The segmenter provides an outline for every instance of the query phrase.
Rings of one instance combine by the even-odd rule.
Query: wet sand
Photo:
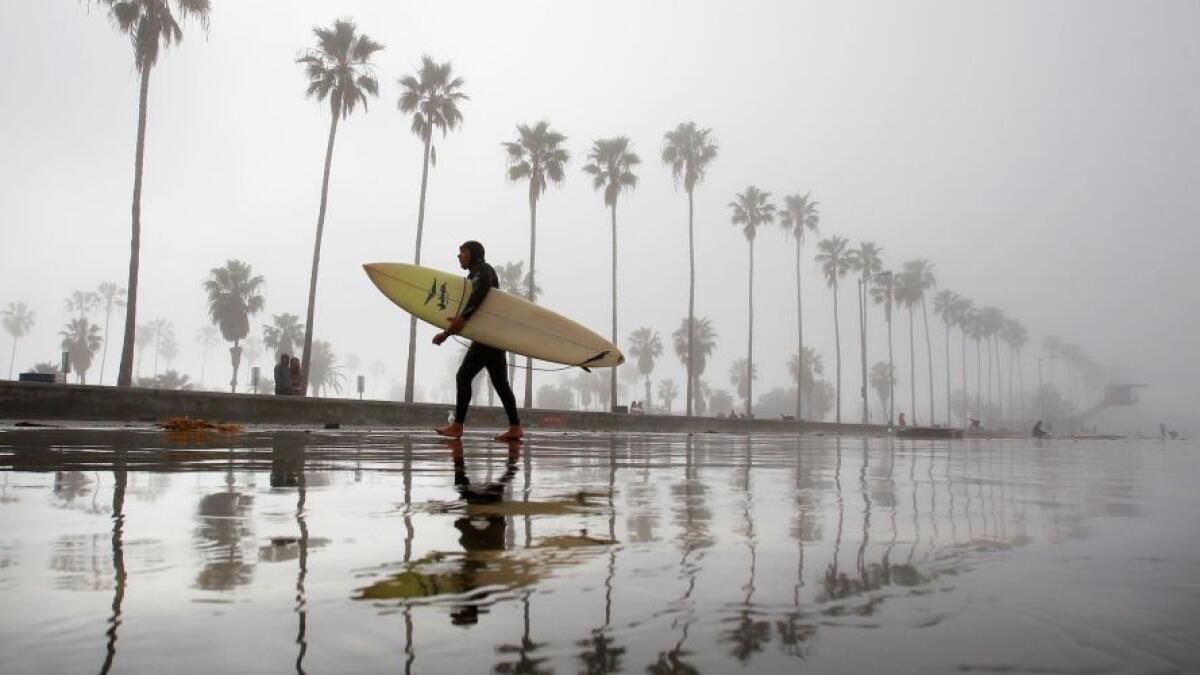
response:
[[[0,639],[5,673],[86,672],[732,672],[1176,672],[1200,672],[1200,490],[1200,449],[1194,443],[1149,441],[907,440],[780,435],[539,433],[513,448],[470,434],[459,447],[421,431],[306,431],[255,428],[233,434],[94,428],[0,430]]]

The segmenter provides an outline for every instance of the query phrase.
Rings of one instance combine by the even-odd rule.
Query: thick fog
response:
[[[204,388],[229,390],[228,343],[211,346],[204,367],[195,335],[209,321],[202,283],[210,269],[239,258],[265,278],[265,311],[251,318],[254,339],[275,313],[305,314],[329,117],[329,107],[305,96],[306,76],[295,58],[314,43],[313,29],[344,17],[386,48],[373,58],[380,92],[340,124],[333,156],[314,328],[342,362],[349,397],[356,373],[368,375],[367,396],[391,399],[404,383],[409,318],[370,285],[362,262],[413,262],[423,145],[397,107],[400,77],[415,72],[426,53],[465,79],[462,127],[436,139],[437,163],[429,172],[422,264],[454,271],[458,243],[477,238],[494,265],[529,258],[528,184],[508,182],[503,142],[516,138],[516,125],[548,120],[572,154],[563,183],[549,187],[536,208],[539,302],[608,335],[611,323],[611,215],[582,168],[593,139],[625,135],[641,158],[636,189],[620,194],[617,207],[620,347],[637,327],[652,327],[664,342],[652,380],[673,379],[682,393],[685,375],[670,338],[688,312],[687,197],[660,158],[664,133],[689,120],[712,131],[720,151],[695,193],[696,315],[710,318],[719,337],[703,379],[737,399],[729,369],[747,353],[748,244],[727,205],[752,184],[781,206],[785,195],[810,193],[820,204],[820,232],[807,238],[802,261],[805,344],[821,354],[827,382],[835,379],[833,296],[814,261],[819,240],[834,235],[879,244],[886,269],[926,257],[938,281],[928,298],[937,422],[945,416],[944,332],[931,295],[944,287],[1021,321],[1029,333],[1020,375],[1032,392],[1047,335],[1072,343],[1103,369],[1106,383],[1147,383],[1137,408],[1113,410],[1093,422],[1109,430],[1158,432],[1158,423],[1197,432],[1197,299],[1193,260],[1200,248],[1199,4],[1192,2],[755,2],[653,3],[262,1],[212,0],[210,27],[186,20],[182,42],[163,51],[149,81],[138,324],[167,319],[180,349],[170,366]],[[31,332],[16,343],[13,377],[38,362],[58,360],[70,293],[110,282],[126,286],[139,82],[129,38],[115,31],[104,5],[62,0],[6,4],[0,12],[0,56],[4,61],[0,182],[0,308],[23,301],[37,314]],[[754,241],[754,396],[794,385],[786,363],[796,349],[795,240],[768,223]],[[860,420],[860,358],[854,273],[841,280],[842,419]],[[422,400],[448,400],[460,347],[430,345],[433,327],[419,327],[416,378]],[[909,411],[908,313],[896,310],[896,411]],[[97,353],[87,381],[115,382],[124,321],[114,310],[106,356]],[[916,413],[928,422],[928,377],[920,306],[916,307]],[[881,309],[869,308],[868,365],[887,359],[887,335]],[[951,333],[953,390],[960,387],[958,329]],[[2,334],[0,378],[8,376],[12,336]],[[975,349],[968,343],[968,390],[975,387]],[[557,383],[562,373],[537,373],[534,386]],[[642,388],[627,386],[621,400],[644,399]],[[140,373],[149,376],[155,355],[143,353]],[[270,353],[254,362],[269,372]],[[102,309],[88,318],[103,329]],[[882,420],[872,393],[872,421]]]

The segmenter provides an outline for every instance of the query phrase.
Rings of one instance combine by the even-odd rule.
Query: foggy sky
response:
[[[551,2],[421,3],[214,0],[209,33],[186,23],[183,43],[164,52],[150,79],[138,321],[171,319],[183,354],[174,367],[197,378],[201,359],[193,334],[208,321],[201,283],[210,268],[239,257],[267,278],[267,310],[251,320],[255,337],[273,313],[304,314],[328,121],[327,107],[304,97],[305,76],[293,59],[313,42],[311,28],[346,16],[386,48],[376,60],[381,95],[340,126],[333,162],[314,335],[332,342],[336,354],[383,360],[390,379],[403,380],[408,319],[369,284],[360,263],[384,260],[412,262],[422,149],[396,105],[399,78],[416,70],[422,54],[449,61],[465,83],[464,126],[436,143],[439,161],[429,181],[422,263],[453,271],[457,245],[469,237],[485,243],[492,264],[528,258],[527,186],[506,182],[502,142],[515,138],[515,124],[548,119],[573,153],[564,185],[549,188],[537,208],[539,301],[607,335],[610,329],[610,216],[581,168],[592,139],[627,134],[642,159],[639,188],[618,201],[620,342],[639,325],[658,329],[666,348],[653,377],[684,379],[669,338],[687,312],[687,198],[658,159],[663,133],[686,120],[714,130],[721,152],[696,194],[697,314],[713,319],[720,341],[704,378],[732,392],[727,371],[746,351],[747,246],[726,205],[750,184],[781,197],[810,191],[821,204],[821,231],[805,251],[805,340],[822,354],[832,382],[834,354],[831,296],[812,261],[816,239],[834,235],[879,243],[889,269],[917,256],[932,260],[940,286],[1004,310],[1030,329],[1024,382],[1033,388],[1041,339],[1051,333],[1077,345],[1120,379],[1151,384],[1129,426],[1164,419],[1196,428],[1194,385],[1200,378],[1192,259],[1200,248],[1197,178],[1200,174],[1200,106],[1196,2],[805,2],[607,3],[603,6]],[[4,140],[0,165],[0,306],[25,301],[37,312],[37,325],[18,347],[17,369],[57,357],[69,292],[126,280],[138,83],[128,39],[114,31],[102,8],[58,0],[5,5],[0,12]],[[766,226],[755,243],[755,395],[789,384],[786,359],[795,349],[794,245],[777,226]],[[843,419],[857,420],[859,368],[853,278],[839,296],[843,365]],[[428,345],[434,329],[420,326],[417,381],[429,393],[445,387],[457,349]],[[906,317],[897,316],[897,411],[907,409]],[[208,354],[207,386],[229,381],[228,353],[219,345]],[[887,359],[882,313],[872,310],[869,363]],[[122,334],[115,316],[105,383],[114,382]],[[918,410],[926,400],[923,336],[918,325]],[[943,382],[940,326],[931,315],[936,383]]]

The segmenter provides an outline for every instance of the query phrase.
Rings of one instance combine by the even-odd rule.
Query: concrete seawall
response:
[[[278,425],[323,425],[327,423],[368,426],[432,426],[445,423],[452,405],[445,403],[404,403],[333,398],[312,398],[100,386],[0,381],[0,420],[149,421],[185,415],[223,422]],[[523,424],[532,429],[564,429],[593,431],[687,432],[834,433],[861,434],[886,433],[884,426],[758,419],[744,420],[658,415],[636,415],[595,412],[535,409],[521,412]],[[507,424],[502,408],[474,405],[467,423],[474,427],[501,428]]]

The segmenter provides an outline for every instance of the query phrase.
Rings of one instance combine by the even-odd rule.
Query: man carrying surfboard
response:
[[[440,435],[455,438],[463,436],[464,425],[472,395],[471,382],[485,368],[508,417],[509,427],[506,432],[495,437],[496,441],[515,441],[523,438],[523,431],[517,411],[515,397],[508,381],[505,351],[474,340],[468,349],[456,374],[457,395],[454,421],[435,430]],[[493,267],[485,261],[485,249],[479,242],[471,240],[461,245],[458,254],[459,265],[468,272],[468,280],[472,282],[472,292],[455,317],[449,317],[449,328],[434,336],[433,344],[440,345],[451,336],[461,332],[466,323],[479,308],[492,288],[499,288],[498,277]]]

